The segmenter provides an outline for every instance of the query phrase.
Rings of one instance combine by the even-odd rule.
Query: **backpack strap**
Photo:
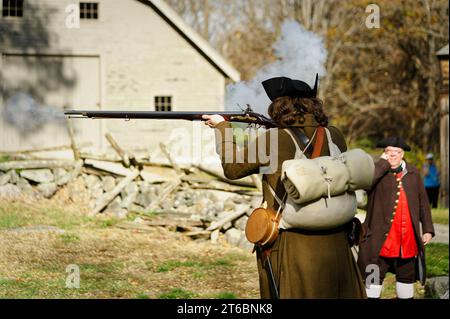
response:
[[[302,151],[297,140],[293,134],[289,129],[285,129],[285,131],[289,134],[293,141],[295,146],[296,150],[295,158],[301,158],[305,155],[304,154],[310,145],[316,134],[317,130],[315,130],[311,138],[311,139],[308,140],[308,143]]]
[[[337,157],[342,153],[338,146],[332,141],[331,134],[328,128],[325,128],[325,130],[327,138],[328,145],[330,156],[335,157]]]
[[[275,192],[268,182],[267,180],[267,184],[270,191],[272,195],[279,205],[279,207],[278,212],[280,209],[280,208],[284,209],[285,203],[284,204],[287,194],[287,192],[286,191],[284,195],[282,200],[277,196]]]
[[[316,128],[317,136],[317,137],[315,142],[311,159],[316,158],[320,156],[323,145],[323,143],[325,135],[325,128],[321,126],[320,126]]]
[[[325,132],[324,127],[318,127],[314,132],[311,138],[308,143],[302,151],[297,140],[289,129],[284,130],[289,134],[293,141],[296,148],[296,153],[295,158],[299,158],[303,157],[305,152],[311,144],[312,141],[316,135],[316,133],[319,133],[319,129],[321,129],[321,139],[317,139],[314,145],[313,155],[318,152],[320,156],[320,152],[322,148]],[[280,205],[277,212],[277,216],[279,215],[280,209],[284,209],[285,203],[286,198],[287,200],[287,191],[284,195],[282,200],[278,197],[273,189],[267,181],[268,187],[272,195],[276,201]]]
[[[288,129],[285,129],[285,130],[293,140],[296,150],[295,158],[302,158],[304,155],[304,153],[308,148],[310,146],[313,139],[316,134],[316,131],[314,131],[313,136],[309,140],[302,132],[303,136],[302,135],[303,142],[304,142],[308,143],[302,151],[296,138],[292,132]],[[280,209],[284,209],[285,205],[285,202],[287,198],[287,193],[286,191],[284,195],[282,200],[276,194],[274,190],[270,185],[268,181],[267,180],[267,185],[271,193],[275,200],[279,205],[279,207],[277,213],[277,217],[280,212]]]
[[[284,195],[282,200],[276,194],[272,187],[271,187],[269,183],[267,183],[269,189],[275,199],[278,202],[279,206],[276,215],[275,214],[275,219],[278,219],[278,217],[282,211],[285,207],[285,202],[287,199],[287,193],[286,191]],[[272,234],[268,237],[270,238],[272,235]],[[272,229],[272,233],[274,230],[275,229]]]

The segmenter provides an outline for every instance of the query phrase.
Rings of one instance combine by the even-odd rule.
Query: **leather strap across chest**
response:
[[[315,158],[319,157],[321,154],[322,149],[324,140],[325,132],[325,131],[324,127],[320,126],[318,128],[317,126],[316,140],[314,146],[313,152],[311,157],[312,159]]]

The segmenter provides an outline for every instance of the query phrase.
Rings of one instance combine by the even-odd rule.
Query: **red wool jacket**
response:
[[[384,243],[380,252],[380,256],[394,258],[400,257],[401,258],[411,258],[417,256],[418,250],[414,235],[414,231],[407,199],[405,191],[402,185],[402,178],[403,172],[399,172],[396,177],[398,191],[397,193],[398,197],[396,201],[395,211],[391,227],[388,235]]]

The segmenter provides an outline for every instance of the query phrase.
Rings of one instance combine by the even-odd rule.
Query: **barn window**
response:
[[[3,17],[22,17],[23,15],[23,0],[3,0],[2,13]]]
[[[80,2],[80,19],[98,19],[98,3],[90,2]]]
[[[155,96],[154,100],[155,108],[156,111],[172,111],[172,97],[170,96]]]

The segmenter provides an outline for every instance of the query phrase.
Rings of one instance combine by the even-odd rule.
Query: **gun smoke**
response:
[[[54,107],[44,105],[40,105],[29,95],[20,91],[7,100],[4,108],[1,114],[2,119],[7,123],[14,126],[22,135],[26,135],[31,134],[46,124],[65,124],[63,111]]]
[[[253,79],[249,81],[242,81],[238,83],[227,86],[226,105],[226,110],[239,110],[239,106],[243,109],[247,103],[252,107],[254,111],[266,115],[268,107],[271,102],[264,91],[261,82],[272,77],[286,76],[295,79],[301,79],[313,87],[316,73],[318,73],[319,77],[324,76],[326,72],[324,66],[327,56],[327,52],[322,38],[314,33],[306,30],[302,25],[292,20],[288,20],[283,23],[281,29],[281,35],[273,46],[277,61],[265,66],[259,70]]]

